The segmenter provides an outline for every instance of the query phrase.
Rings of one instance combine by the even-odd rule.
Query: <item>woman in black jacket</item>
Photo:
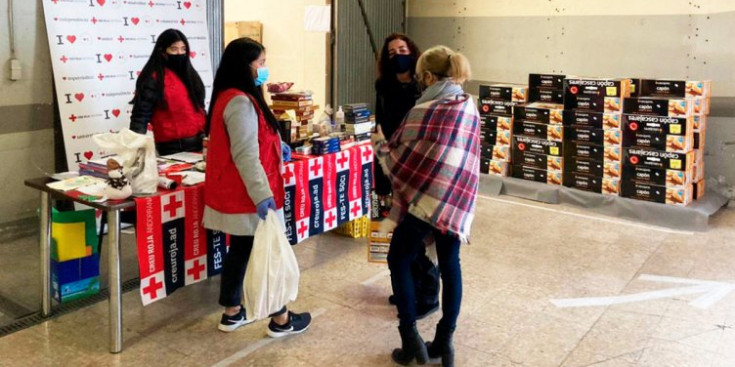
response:
[[[388,141],[402,122],[405,116],[421,95],[421,88],[415,76],[416,63],[421,53],[415,43],[404,34],[394,33],[386,38],[378,61],[378,78],[375,84],[376,90],[376,121]],[[417,304],[417,319],[420,319],[438,310],[439,270],[424,253],[416,258],[412,266],[412,272],[415,285]],[[391,193],[391,184],[380,165],[375,164],[375,189],[381,203],[386,201]],[[390,297],[390,303],[395,304],[393,296]]]
[[[130,125],[130,130],[142,134],[147,132],[149,123],[152,127],[157,150],[160,156],[186,151],[201,151],[206,117],[204,106],[205,90],[203,82],[191,63],[189,42],[183,33],[175,29],[168,29],[159,35],[151,55],[137,80]]]

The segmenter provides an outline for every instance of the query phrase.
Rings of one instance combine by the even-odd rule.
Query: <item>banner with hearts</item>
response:
[[[207,106],[211,90],[213,75],[210,59],[209,40],[206,19],[206,0],[180,1],[176,0],[136,1],[118,0],[42,0],[44,11],[67,159],[69,170],[78,170],[78,164],[91,159],[97,159],[111,154],[95,145],[91,137],[97,133],[115,132],[129,126],[136,80],[152,52],[157,36],[167,28],[176,28],[186,35],[190,44],[190,60],[200,75],[207,89]]]

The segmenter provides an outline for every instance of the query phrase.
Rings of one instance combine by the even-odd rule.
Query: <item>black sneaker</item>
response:
[[[297,314],[290,311],[289,310],[288,315],[289,320],[287,324],[283,325],[278,325],[272,319],[269,323],[267,333],[271,338],[278,338],[290,335],[302,333],[308,329],[311,323],[311,316],[308,312]]]
[[[218,330],[225,332],[232,332],[241,326],[246,325],[253,322],[255,320],[247,320],[245,308],[241,305],[240,311],[236,315],[230,316],[223,313],[222,315],[220,324],[218,326]]]

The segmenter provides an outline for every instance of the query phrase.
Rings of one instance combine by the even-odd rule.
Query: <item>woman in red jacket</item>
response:
[[[168,29],[159,35],[150,58],[142,70],[137,82],[130,125],[132,131],[142,134],[147,132],[148,124],[152,124],[157,151],[161,156],[184,151],[201,151],[206,117],[204,108],[205,88],[203,82],[191,63],[189,53],[190,49],[186,35],[175,29]]]
[[[253,245],[255,230],[260,219],[264,219],[269,209],[279,211],[281,218],[284,201],[284,182],[281,173],[281,151],[289,147],[281,142],[277,122],[264,100],[262,87],[268,76],[268,70],[265,66],[265,49],[260,43],[248,38],[241,38],[231,42],[226,48],[215,77],[211,106],[206,129],[209,135],[205,188],[205,206],[203,223],[206,228],[230,234],[230,247],[224,261],[219,302],[225,309],[218,327],[221,331],[230,332],[252,321],[245,318],[246,312],[241,304],[244,275]],[[297,314],[287,311],[285,305],[282,310],[273,315],[267,331],[270,337],[280,337],[303,332],[310,326],[311,316],[307,313]]]

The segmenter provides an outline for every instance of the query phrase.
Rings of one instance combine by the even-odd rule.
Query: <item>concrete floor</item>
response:
[[[455,340],[458,366],[703,366],[722,367],[735,365],[735,291],[735,210],[724,210],[714,216],[708,233],[680,232],[601,217],[589,217],[584,211],[505,198],[480,199],[472,244],[462,249],[465,295]],[[391,366],[389,352],[399,344],[395,311],[386,301],[391,290],[386,266],[366,263],[365,242],[326,234],[295,247],[302,271],[300,298],[291,306],[296,311],[310,310],[315,316],[312,328],[305,334],[277,341],[265,336],[266,321],[256,322],[228,335],[215,330],[222,310],[216,304],[219,280],[214,279],[180,290],[162,301],[143,308],[137,291],[124,294],[124,351],[117,355],[108,354],[107,303],[100,303],[0,339],[0,366],[101,365],[170,366]],[[640,294],[635,302],[607,305],[618,298],[602,300],[603,305],[573,308],[558,307],[551,300]],[[2,277],[19,277],[13,284],[33,284],[34,274],[9,272],[2,262]],[[430,339],[439,314],[418,323],[423,336]],[[133,245],[126,249],[126,272],[135,272]],[[32,291],[25,301],[30,308],[37,301]],[[32,245],[26,255],[35,262]],[[691,279],[725,283],[693,283]],[[684,285],[681,279],[655,278],[650,276],[686,278]]]

